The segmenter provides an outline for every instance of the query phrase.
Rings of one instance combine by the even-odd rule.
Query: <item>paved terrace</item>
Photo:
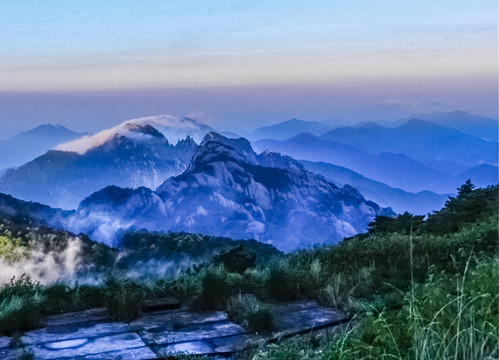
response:
[[[181,352],[198,355],[217,355],[221,357],[228,357],[235,352],[266,342],[272,342],[278,339],[336,326],[348,319],[331,308],[320,306],[314,301],[301,301],[282,303],[271,305],[275,316],[276,331],[266,336],[257,335],[229,320],[226,313],[219,311],[202,311],[183,306],[170,298],[159,302],[149,303],[144,316],[130,322],[111,322],[107,319],[105,309],[101,308],[50,316],[45,319],[44,327],[24,334],[22,340],[26,347],[34,352],[36,359],[80,359],[84,360],[111,359],[155,359]],[[9,349],[10,337],[0,337],[0,359],[18,359],[23,349]]]

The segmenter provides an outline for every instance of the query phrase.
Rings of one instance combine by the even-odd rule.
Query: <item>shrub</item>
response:
[[[106,305],[107,297],[105,291],[105,289],[102,285],[101,287],[86,285],[80,285],[76,286],[77,298],[80,303],[82,307],[87,308],[98,307]]]
[[[35,355],[33,351],[33,350],[24,348],[22,351],[21,355],[19,356],[19,360],[33,360],[35,359]]]
[[[180,276],[175,280],[165,284],[165,291],[174,296],[180,299],[193,299],[197,298],[201,295],[202,291],[202,274],[199,273],[199,271],[193,271],[189,268]]]
[[[259,307],[255,311],[251,312],[247,315],[247,326],[249,330],[262,334],[263,333],[268,333],[272,332],[275,328],[274,320],[273,318],[273,314],[269,308],[263,308]]]
[[[140,285],[132,281],[112,278],[105,281],[105,303],[109,317],[113,320],[131,320],[139,317],[142,313],[145,297],[145,291]]]
[[[271,333],[275,328],[274,319],[273,314],[269,308],[261,303],[252,295],[242,295],[241,294],[232,297],[229,303],[228,310],[227,312],[231,320],[242,325],[253,332],[261,333]]]
[[[12,278],[9,283],[3,286],[0,290],[0,332],[6,335],[10,335],[18,331],[24,331],[38,327],[41,322],[41,307],[45,299],[42,288],[40,284],[31,280],[29,276],[24,274],[18,279]]]
[[[288,341],[277,344],[271,344],[261,349],[260,348],[252,358],[252,360],[301,360],[318,359],[315,355],[315,350],[309,342],[298,337],[296,337]]]
[[[256,258],[256,254],[245,250],[242,245],[241,245],[222,254],[218,255],[214,258],[214,264],[223,264],[226,269],[230,272],[234,272],[236,273],[243,274],[247,269],[255,266]]]
[[[22,333],[18,332],[16,332],[12,334],[9,342],[9,348],[13,349],[24,348],[25,346],[24,342],[22,340]]]
[[[201,278],[202,291],[196,302],[197,305],[202,308],[217,309],[225,309],[231,294],[231,284],[228,275],[223,266],[216,266],[208,269]]]
[[[78,303],[76,287],[72,288],[69,286],[62,284],[54,284],[44,288],[44,293],[46,300],[44,301],[43,312],[46,314],[61,312],[75,311],[80,308]]]
[[[281,301],[290,300],[295,296],[296,289],[295,282],[290,272],[284,267],[278,266],[280,267],[275,266],[270,269],[267,281],[266,280],[265,287],[266,293],[269,298],[273,300]]]

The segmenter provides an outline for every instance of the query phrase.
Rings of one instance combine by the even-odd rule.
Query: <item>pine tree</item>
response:
[[[465,183],[458,188],[457,189],[458,193],[457,198],[462,198],[472,193],[472,192],[475,188],[475,185],[471,183],[471,181],[469,178]]]

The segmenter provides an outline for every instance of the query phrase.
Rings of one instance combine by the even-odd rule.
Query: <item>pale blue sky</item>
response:
[[[497,102],[491,103],[497,83],[497,0],[401,0],[222,1],[123,1],[1,0],[0,8],[0,91],[8,93],[135,90],[188,88],[293,86],[332,87],[353,86],[361,93],[365,83],[366,92],[380,95],[375,102],[392,101],[414,103],[425,101],[414,94],[414,86],[431,90],[437,82],[440,90],[434,94],[434,101],[453,107],[452,92],[456,90],[456,83],[471,92],[465,97],[474,111],[490,114]],[[487,95],[485,100],[479,100],[478,93]],[[455,96],[455,104],[464,103]],[[206,111],[202,106],[192,111]],[[398,84],[390,90],[390,83]]]
[[[425,76],[454,75],[459,72],[465,75],[486,75],[496,71],[490,60],[497,38],[497,2],[488,0],[416,1],[260,1],[42,1],[4,1],[0,5],[0,36],[2,40],[0,70],[5,79],[0,86],[2,90],[17,89],[79,89],[195,85],[219,85],[273,83],[292,81],[310,82],[342,80],[359,77],[410,76]],[[310,63],[314,69],[302,69]],[[418,60],[411,63],[403,57]]]

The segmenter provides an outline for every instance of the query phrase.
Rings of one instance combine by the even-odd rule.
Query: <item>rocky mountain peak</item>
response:
[[[124,125],[125,129],[126,129],[132,132],[139,133],[140,133],[161,139],[166,139],[164,135],[155,128],[153,126],[146,124],[145,125],[133,123],[129,122]]]
[[[284,169],[285,170],[299,174],[305,172],[304,166],[289,156],[284,155],[284,156],[279,153],[266,150],[258,155],[258,161],[261,166]]]
[[[227,161],[230,159],[237,162],[241,161],[252,164],[258,164],[256,153],[253,150],[249,141],[244,138],[239,138],[235,139],[229,138],[214,132],[209,132],[203,139],[194,157],[193,164],[195,166],[212,160],[215,156],[218,158],[225,156]]]

